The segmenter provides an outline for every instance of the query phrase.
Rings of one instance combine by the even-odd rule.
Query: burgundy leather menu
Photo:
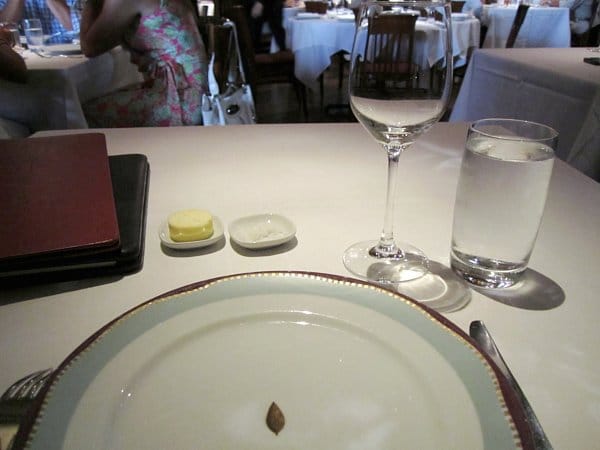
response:
[[[13,261],[58,255],[62,253],[70,255],[80,252],[109,251],[119,248],[120,237],[105,138],[101,133],[87,133],[47,137],[5,140],[0,140],[0,208],[2,215],[0,222],[0,265],[5,267]]]

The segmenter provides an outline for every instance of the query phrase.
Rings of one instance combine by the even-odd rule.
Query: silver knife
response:
[[[483,322],[478,320],[471,322],[469,332],[470,336],[478,343],[480,347],[495,363],[506,378],[521,402],[523,406],[526,419],[530,427],[532,433],[534,448],[542,450],[552,450],[553,448],[528,400],[507,365],[490,334]]]

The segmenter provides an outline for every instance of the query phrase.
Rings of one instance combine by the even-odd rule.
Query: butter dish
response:
[[[170,248],[178,250],[185,250],[205,247],[217,242],[224,236],[224,228],[222,222],[218,217],[214,216],[212,217],[213,223],[213,232],[212,236],[206,239],[181,242],[173,241],[170,237],[168,223],[166,220],[159,226],[159,237],[163,245]]]
[[[228,230],[232,241],[241,246],[250,249],[261,249],[278,246],[292,240],[296,233],[296,228],[293,222],[287,218],[278,214],[267,213],[248,216],[237,219],[229,224]]]

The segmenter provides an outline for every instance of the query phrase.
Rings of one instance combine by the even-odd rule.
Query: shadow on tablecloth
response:
[[[519,308],[531,310],[547,310],[555,308],[561,305],[565,299],[565,294],[562,288],[552,280],[542,274],[531,269],[527,269],[524,273],[522,280],[509,288],[495,289],[472,287],[476,291],[494,300],[507,305]]]

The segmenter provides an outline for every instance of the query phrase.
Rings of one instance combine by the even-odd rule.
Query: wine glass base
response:
[[[380,243],[377,241],[363,241],[353,245],[346,250],[343,257],[343,261],[346,268],[353,274],[361,278],[381,284],[386,285],[394,285],[403,282],[414,280],[422,277],[428,273],[429,269],[429,261],[425,254],[420,250],[410,245],[401,242],[396,244],[402,251],[402,257],[380,257],[372,255],[371,249]]]
[[[419,279],[406,283],[402,283],[396,286],[396,291],[421,303],[438,312],[446,313],[458,310],[463,308],[471,301],[471,290],[468,284],[463,278],[458,276],[448,267],[435,261],[429,261],[429,273]]]

